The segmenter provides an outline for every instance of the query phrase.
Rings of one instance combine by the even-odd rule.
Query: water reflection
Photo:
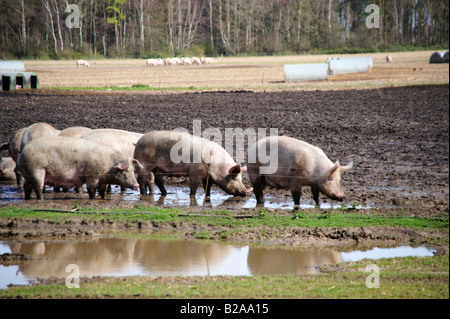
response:
[[[282,250],[231,246],[218,244],[206,244],[190,241],[167,241],[109,238],[101,238],[88,242],[30,242],[26,241],[12,242],[4,242],[0,244],[0,253],[8,252],[25,254],[34,258],[23,262],[16,268],[16,274],[31,281],[37,278],[57,277],[64,278],[68,275],[65,268],[70,264],[78,264],[82,276],[90,277],[95,276],[126,276],[135,275],[158,276],[215,276],[219,275],[248,276],[256,274],[311,273],[317,273],[316,266],[339,262],[340,258],[339,253],[332,251],[309,252],[298,250]],[[0,277],[11,276],[2,272],[0,267]],[[20,278],[11,278],[12,282]]]
[[[90,241],[39,242],[28,241],[0,242],[0,254],[7,253],[25,254],[32,258],[13,266],[0,266],[0,288],[6,288],[8,283],[27,284],[38,278],[58,277],[67,278],[66,268],[70,263],[79,266],[81,277],[102,276],[216,276],[220,275],[247,276],[259,274],[306,274],[317,273],[319,266],[338,263],[342,261],[356,261],[362,253],[363,258],[385,258],[395,256],[433,256],[432,252],[423,247],[416,248],[405,247],[359,252],[343,253],[328,249],[322,250],[301,250],[266,248],[252,248],[248,246],[235,246],[212,243],[207,244],[184,240],[170,241],[109,238],[100,238]]]

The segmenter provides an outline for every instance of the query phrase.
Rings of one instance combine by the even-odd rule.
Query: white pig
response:
[[[63,188],[80,187],[86,183],[90,199],[94,199],[97,187],[103,200],[104,199],[107,184],[117,184],[127,188],[138,189],[139,185],[136,180],[133,167],[138,162],[127,157],[117,150],[108,146],[101,147],[96,143],[85,140],[58,136],[54,137],[43,137],[34,140],[27,144],[18,157],[17,168],[25,180],[24,186],[25,198],[30,200],[33,189],[38,200],[42,200],[42,191],[45,184]]]
[[[7,157],[1,158],[1,150],[0,153],[0,181],[15,181],[16,179],[15,170],[16,164],[12,158],[11,157]]]
[[[294,201],[294,206],[296,210],[300,204],[301,188],[305,186],[310,186],[316,205],[319,206],[319,194],[322,193],[334,200],[343,201],[344,197],[344,193],[340,185],[341,173],[353,167],[353,162],[346,166],[341,166],[338,162],[334,163],[330,161],[323,151],[319,148],[305,142],[292,138],[284,136],[273,136],[260,140],[249,148],[249,154],[257,154],[256,159],[256,163],[248,163],[248,173],[253,186],[256,199],[258,204],[262,204],[263,200],[264,190],[266,186],[281,189],[291,190]],[[263,164],[260,160],[260,154],[265,154],[266,150],[270,150],[270,152],[278,152],[278,161],[276,170],[271,174],[261,174],[261,168],[271,163]],[[270,145],[277,145],[275,150],[270,149]]]
[[[242,182],[242,174],[247,170],[236,163],[228,153],[218,144],[206,139],[186,133],[165,131],[156,131],[145,134],[136,145],[134,156],[143,166],[137,168],[138,181],[141,186],[148,179],[149,173],[153,172],[155,182],[161,192],[162,196],[168,194],[164,185],[164,177],[168,175],[171,176],[188,176],[190,183],[190,195],[194,196],[201,181],[208,197],[210,193],[211,184],[215,184],[229,194],[237,196],[246,196],[252,190],[248,191]],[[141,187],[141,194],[145,195],[145,188]],[[185,152],[179,157],[179,150]]]

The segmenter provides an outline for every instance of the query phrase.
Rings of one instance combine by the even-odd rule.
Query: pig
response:
[[[93,130],[82,136],[81,138],[95,142],[101,145],[106,145],[114,148],[124,153],[128,157],[133,158],[135,150],[135,145],[138,141],[144,134],[139,133],[131,132],[123,130],[111,129],[96,129],[98,130]],[[146,187],[153,193],[153,174],[150,174],[148,183],[146,183]],[[122,188],[122,192],[126,189]]]
[[[15,181],[16,179],[15,170],[16,164],[14,160],[10,157],[7,157],[1,158],[1,151],[0,154],[0,181]]]
[[[387,63],[391,63],[392,62],[392,58],[389,54],[387,57],[386,55],[386,61]]]
[[[65,137],[80,138],[84,135],[89,133],[92,132],[92,129],[85,127],[70,127],[61,131],[58,135],[59,136]]]
[[[25,180],[24,184],[25,200],[31,199],[31,192],[34,191],[38,200],[42,200],[42,191],[45,184],[60,187],[70,188],[75,186],[80,188],[83,184],[87,185],[89,198],[94,200],[97,188],[102,199],[105,199],[106,184],[117,184],[127,188],[137,190],[139,186],[134,175],[134,164],[141,165],[137,161],[130,159],[118,150],[107,146],[101,147],[96,143],[86,140],[58,136],[54,137],[42,137],[28,143],[18,157],[17,168]]]
[[[331,162],[321,149],[305,142],[285,136],[272,136],[260,140],[249,148],[249,155],[253,154],[257,161],[247,164],[249,177],[254,189],[254,193],[258,204],[262,204],[265,186],[275,187],[273,188],[291,190],[294,201],[294,209],[298,209],[300,203],[301,191],[301,187],[306,186],[310,186],[316,206],[319,206],[319,194],[322,193],[334,200],[343,201],[344,197],[344,193],[340,185],[341,175],[344,171],[348,170],[353,167],[353,162],[345,166],[341,166],[338,161],[335,163]],[[261,168],[265,166],[268,167],[270,163],[262,164],[260,160],[260,154],[266,154],[266,149],[272,152],[277,151],[278,159],[277,167],[273,170],[272,174],[261,174]],[[276,145],[275,150],[270,149],[270,145]]]
[[[97,143],[101,145],[106,145],[114,148],[122,152],[129,157],[133,157],[135,148],[135,144],[139,141],[138,140],[144,135],[140,133],[131,132],[123,130],[113,129],[95,129],[81,136],[82,139],[89,140]]]
[[[238,165],[226,151],[218,144],[206,139],[183,132],[159,131],[154,131],[146,134],[140,139],[136,145],[134,156],[142,165],[142,167],[136,166],[139,185],[145,183],[150,173],[154,172],[154,180],[161,192],[162,197],[168,194],[164,185],[164,178],[166,175],[173,176],[188,176],[190,184],[190,195],[195,196],[199,183],[202,182],[207,196],[209,198],[211,185],[215,184],[229,194],[236,196],[247,196],[251,191],[246,188],[242,182],[242,175],[247,169]],[[180,148],[186,153],[182,155],[185,159],[176,158],[179,153]],[[145,187],[141,187],[141,194],[146,195]],[[192,154],[198,158],[190,160]]]
[[[16,130],[13,135],[8,144],[3,144],[2,148],[8,150],[11,157],[16,163],[18,158],[20,151],[24,146],[32,140],[38,138],[42,136],[53,136],[57,135],[61,132],[57,130],[49,124],[45,123],[36,123],[27,127]],[[21,188],[23,180],[20,174],[16,170],[16,177],[17,185]]]
[[[20,144],[20,148],[19,152],[21,152],[23,149],[31,140],[39,138],[45,136],[54,136],[59,135],[61,131],[60,131],[56,129],[51,125],[46,123],[36,123],[31,125],[24,130],[22,138]]]

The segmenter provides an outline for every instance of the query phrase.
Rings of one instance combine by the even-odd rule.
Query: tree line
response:
[[[160,57],[172,55],[176,56],[192,54],[205,55],[274,54],[342,50],[367,50],[372,51],[414,47],[448,47],[449,25],[449,1],[424,0],[195,0],[0,0],[0,58],[12,57],[23,58],[70,58],[78,56],[135,57]],[[375,11],[366,11],[369,4],[375,4],[379,14]],[[376,22],[376,28],[368,28],[367,21]]]

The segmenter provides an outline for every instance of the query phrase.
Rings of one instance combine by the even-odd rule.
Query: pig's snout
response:
[[[252,194],[253,190],[253,188],[251,188],[246,191],[246,196],[248,196]]]
[[[139,184],[135,184],[133,187],[133,188],[136,192],[137,189],[138,191],[140,187]]]
[[[340,201],[338,202],[343,202],[344,198],[345,198],[345,194],[343,193],[339,193],[335,195],[335,200]]]

